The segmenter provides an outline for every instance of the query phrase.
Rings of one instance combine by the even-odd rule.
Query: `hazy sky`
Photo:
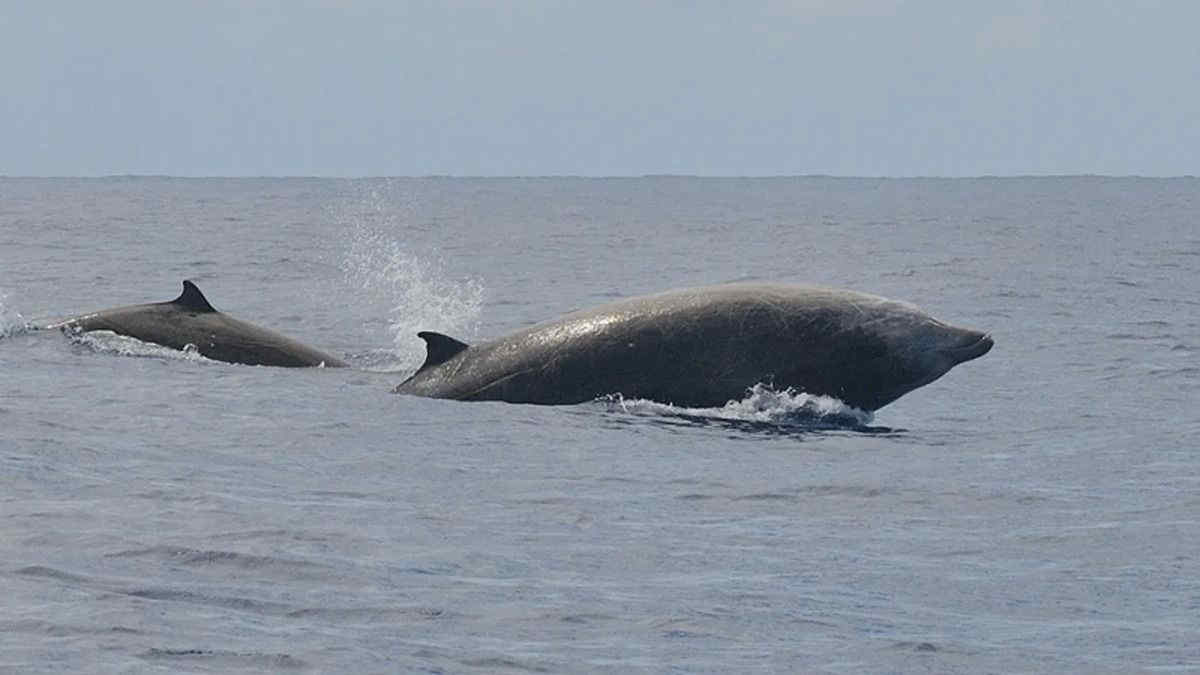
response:
[[[996,0],[695,0],[623,2],[331,0],[257,1],[0,0],[0,175],[637,175],[651,173],[718,175],[824,174],[877,176],[1090,173],[1156,175],[1200,174],[1200,1]]]

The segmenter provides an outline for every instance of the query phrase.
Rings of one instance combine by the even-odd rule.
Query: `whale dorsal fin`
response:
[[[438,365],[448,360],[470,346],[465,343],[440,333],[429,331],[418,332],[418,336],[426,342],[427,356],[425,361],[418,372]]]
[[[171,303],[196,312],[216,312],[195,284],[188,280],[183,280],[183,291],[179,297],[171,302]]]

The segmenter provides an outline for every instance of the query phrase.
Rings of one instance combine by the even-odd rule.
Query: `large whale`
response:
[[[714,407],[745,396],[748,388],[760,383],[833,397],[865,411],[873,411],[942,376],[954,366],[988,353],[994,342],[986,333],[942,323],[910,304],[858,292],[788,284],[738,283],[677,290],[618,301],[535,325],[502,338],[472,346],[436,332],[419,332],[428,347],[423,367],[393,390],[398,393],[463,400],[499,400],[515,403],[574,404],[613,394],[690,407]]]
[[[78,316],[45,326],[75,333],[104,330],[135,338],[142,341],[182,350],[191,346],[208,359],[241,364],[294,367],[318,366],[339,367],[348,365],[342,360],[269,330],[232,317],[214,309],[194,283],[184,279],[182,294],[173,301],[119,307]]]

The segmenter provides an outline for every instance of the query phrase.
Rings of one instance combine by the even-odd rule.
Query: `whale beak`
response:
[[[958,363],[968,361],[982,356],[990,351],[994,344],[992,337],[988,334],[979,331],[965,330],[961,339],[944,351]]]

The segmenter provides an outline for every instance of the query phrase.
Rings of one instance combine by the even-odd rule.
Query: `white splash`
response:
[[[67,330],[66,334],[73,343],[83,346],[96,352],[124,356],[165,359],[209,363],[218,363],[204,357],[193,345],[187,345],[183,351],[105,330],[97,330],[79,333]]]
[[[744,398],[730,401],[721,407],[703,408],[688,408],[642,399],[625,399],[618,395],[606,399],[610,410],[647,415],[682,416],[741,422],[751,422],[777,425],[854,427],[867,426],[873,419],[873,414],[848,405],[834,397],[807,394],[790,388],[780,391],[763,384],[757,384],[748,390]]]
[[[19,312],[9,306],[8,301],[8,295],[5,291],[0,291],[0,338],[12,336],[20,334],[32,329],[32,327]]]
[[[355,291],[357,301],[380,306],[380,311],[387,315],[387,329],[393,340],[392,360],[399,360],[399,366],[378,364],[385,370],[414,370],[424,361],[425,345],[416,335],[418,331],[429,330],[445,333],[463,339],[473,336],[482,307],[485,291],[483,284],[475,278],[449,279],[440,257],[433,253],[417,255],[379,231],[359,225],[352,233],[342,266],[346,281]]]

